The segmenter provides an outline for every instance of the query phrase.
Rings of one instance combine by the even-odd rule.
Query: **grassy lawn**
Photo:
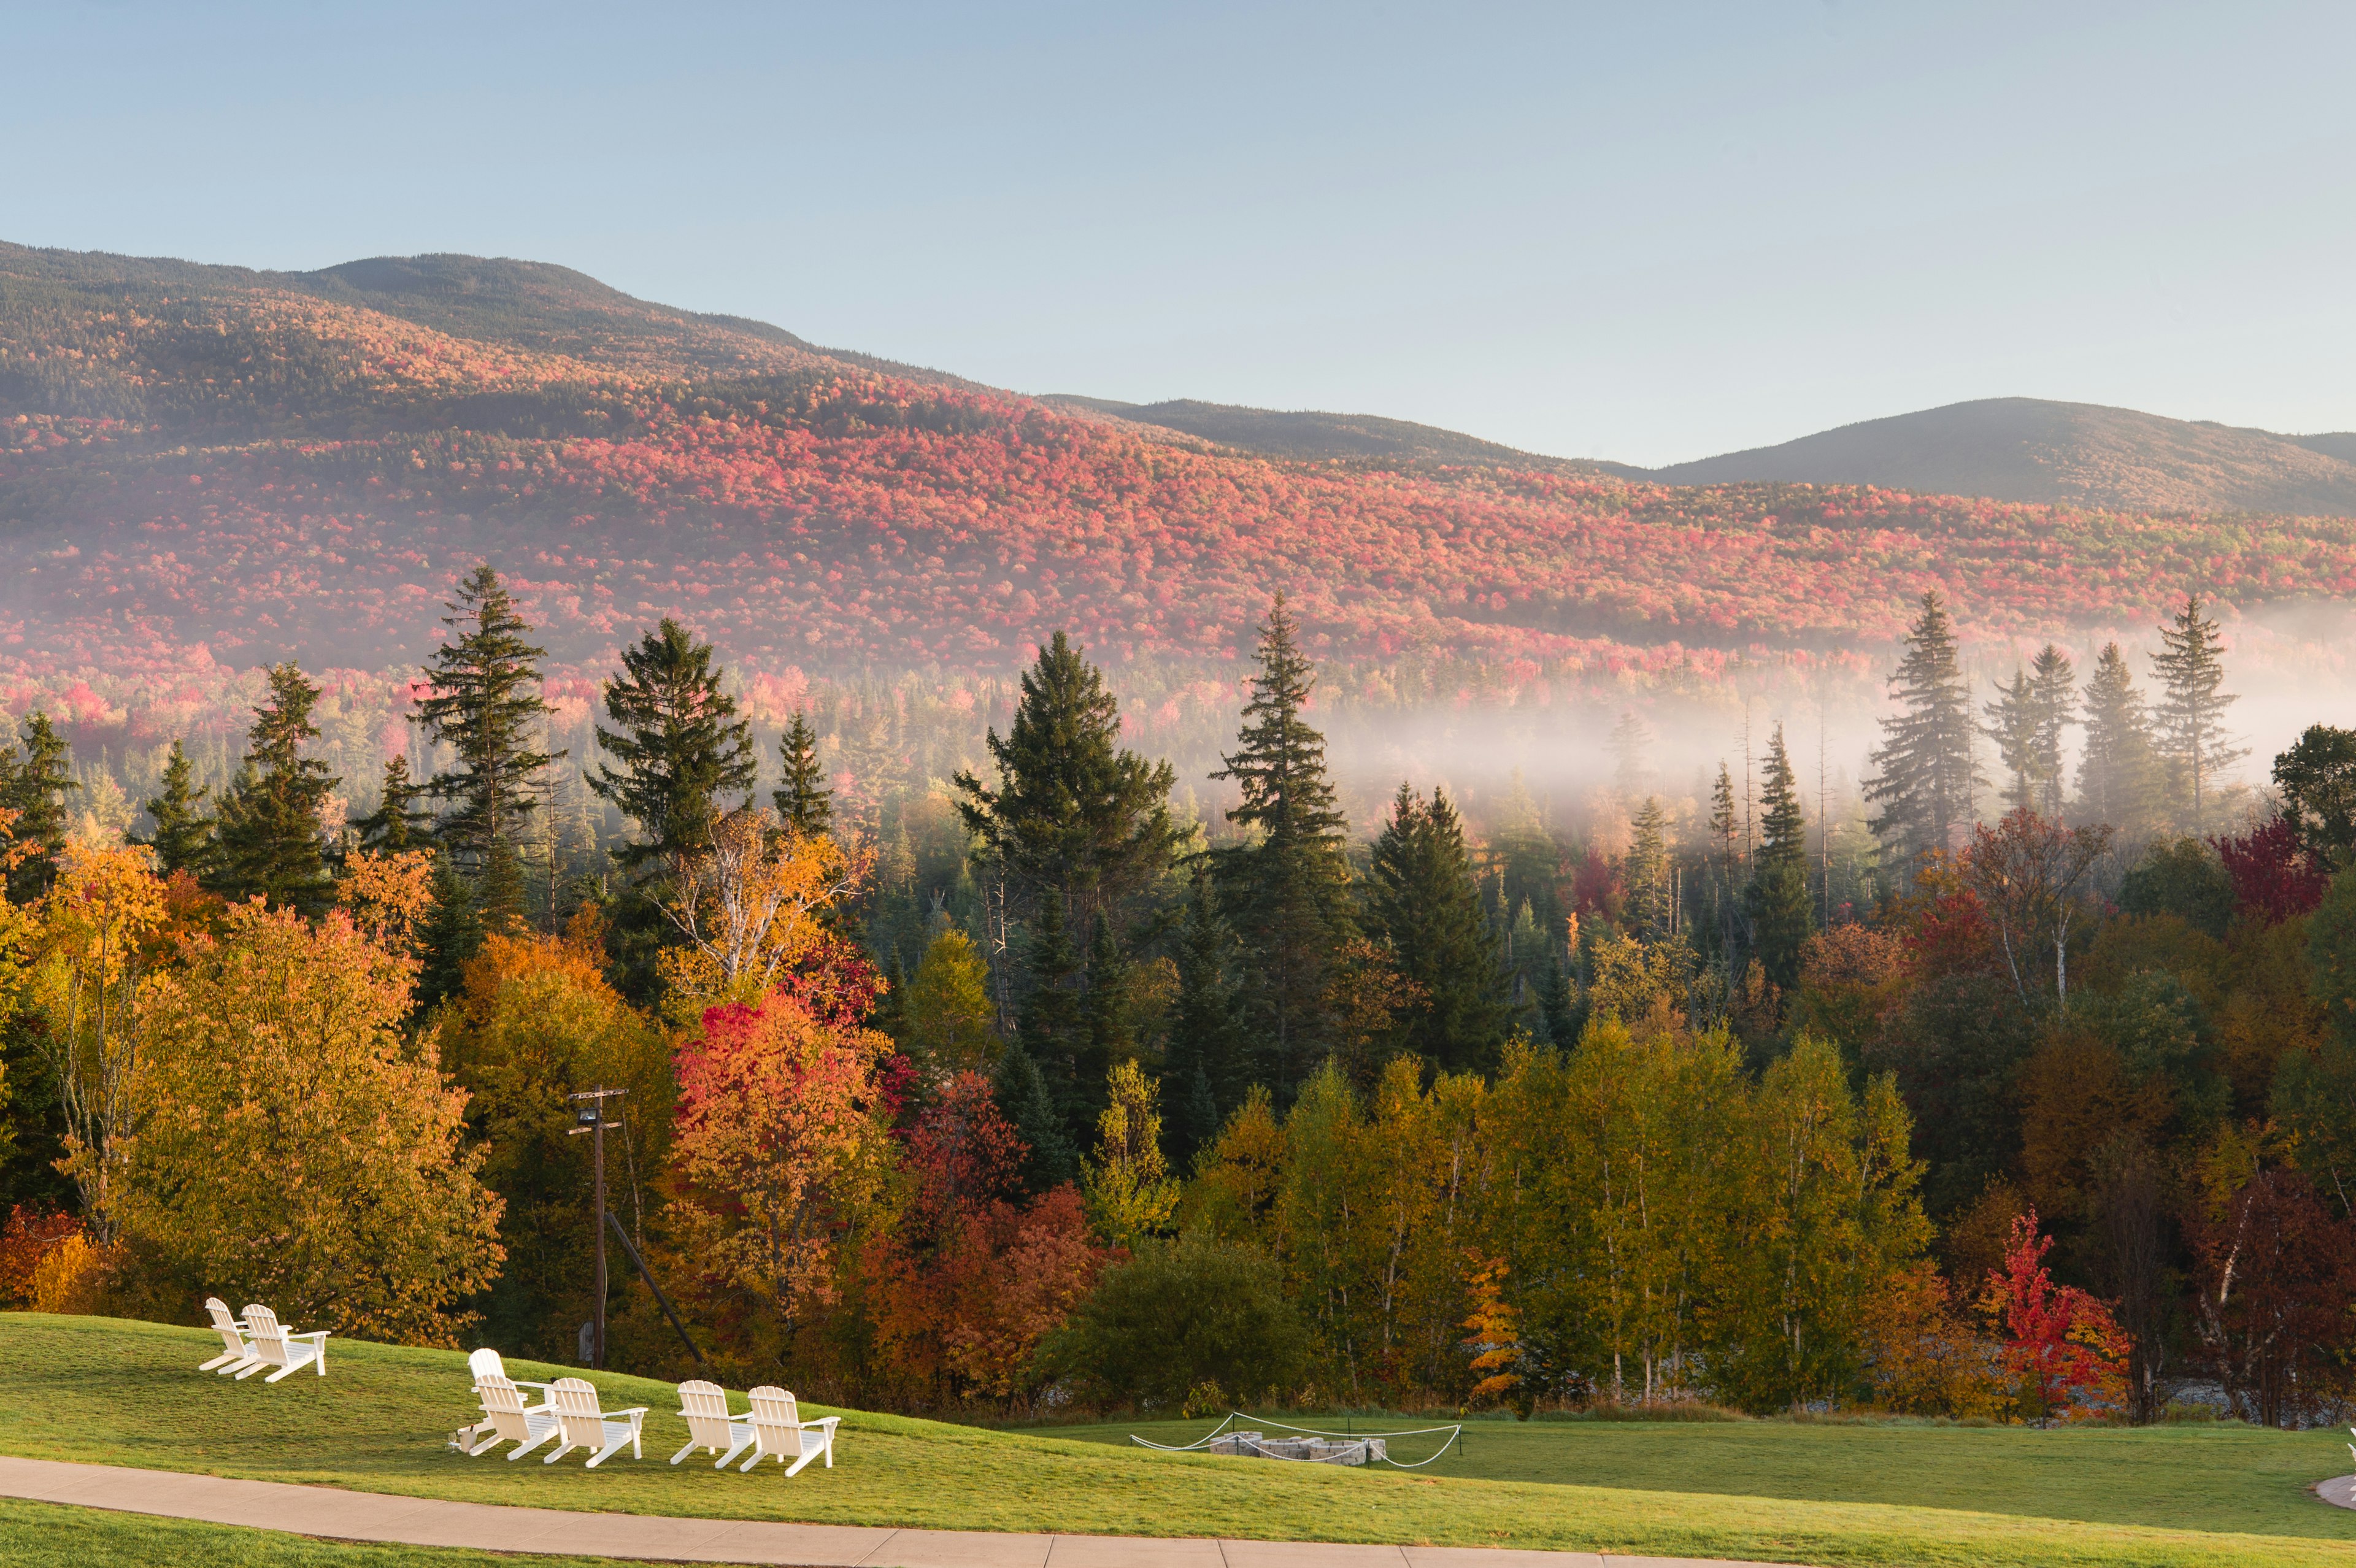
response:
[[[1464,1458],[1413,1475],[1146,1453],[1123,1446],[1129,1426],[1013,1434],[846,1411],[839,1465],[786,1480],[774,1466],[753,1476],[663,1463],[686,1436],[670,1386],[601,1374],[607,1403],[649,1405],[646,1460],[614,1459],[598,1471],[450,1455],[443,1438],[474,1413],[460,1355],[331,1340],[328,1376],[237,1383],[193,1370],[218,1344],[194,1328],[0,1314],[0,1452],[510,1504],[644,1513],[945,1528],[1563,1548],[1845,1564],[2344,1564],[2356,1568],[2356,1516],[2303,1496],[2305,1485],[2346,1468],[2334,1437],[2224,1431],[2045,1434],[1871,1426],[1480,1423]],[[420,1565],[477,1561],[465,1554],[292,1544],[224,1557],[224,1561]],[[75,1568],[108,1562],[208,1561],[170,1547],[162,1523],[109,1521],[102,1535],[132,1555],[73,1547]],[[0,1561],[41,1562],[55,1543],[11,1551],[40,1512],[28,1504],[0,1518]],[[187,1526],[197,1545],[267,1538]],[[566,1370],[510,1364],[517,1375],[546,1378]]]

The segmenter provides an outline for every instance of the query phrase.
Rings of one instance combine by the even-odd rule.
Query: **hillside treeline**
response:
[[[2220,791],[2236,766],[2217,627],[2187,600],[2142,682],[2112,647],[2084,682],[2055,649],[1985,699],[1964,682],[1943,604],[1922,603],[1866,795],[1873,850],[1836,861],[1779,730],[1688,818],[1644,794],[1638,734],[1622,733],[1632,831],[1617,853],[1558,841],[1533,811],[1475,834],[1446,791],[1402,784],[1377,823],[1348,819],[1311,718],[1317,677],[1281,597],[1262,622],[1243,723],[1212,778],[1235,804],[1209,824],[1174,805],[1175,772],[1130,750],[1105,674],[1061,635],[1041,648],[982,763],[893,801],[841,800],[815,731],[798,715],[764,758],[712,647],[673,620],[644,632],[598,692],[592,757],[561,756],[531,628],[488,566],[462,584],[411,713],[439,767],[386,762],[369,816],[343,821],[305,672],[274,667],[233,772],[210,787],[177,746],[128,838],[78,808],[66,742],[37,711],[0,760],[6,837],[4,1294],[40,1307],[186,1318],[209,1293],[350,1334],[589,1360],[592,1157],[573,1095],[620,1089],[605,1144],[616,1260],[607,1363],[678,1376],[699,1365],[856,1403],[1033,1412],[1076,1402],[1197,1409],[1238,1400],[1538,1406],[1703,1401],[2027,1419],[2155,1419],[2192,1383],[2268,1423],[2308,1418],[2345,1389],[2356,1266],[2345,1180],[2356,1122],[2356,734],[2318,726],[2275,763],[2267,812],[2231,822]],[[559,851],[573,780],[625,827]]]

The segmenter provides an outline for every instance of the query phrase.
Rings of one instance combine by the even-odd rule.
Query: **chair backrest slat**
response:
[[[513,1382],[500,1373],[488,1373],[478,1379],[477,1390],[485,1414],[502,1439],[523,1441],[530,1437],[528,1418],[520,1392]]]
[[[487,1375],[505,1378],[503,1361],[498,1351],[489,1348],[482,1348],[469,1354],[468,1362],[471,1374],[478,1383]]]
[[[271,1308],[256,1304],[249,1304],[244,1310],[244,1318],[258,1355],[274,1363],[284,1364],[287,1355],[284,1330]]]
[[[802,1436],[795,1395],[780,1388],[766,1385],[749,1391],[757,1447],[763,1455],[779,1455],[798,1458],[802,1455]]]
[[[205,1304],[214,1328],[222,1340],[225,1351],[241,1356],[246,1350],[243,1329],[220,1297],[209,1297]]]
[[[726,1394],[719,1386],[706,1380],[691,1380],[679,1385],[682,1413],[696,1445],[725,1449],[734,1445]]]

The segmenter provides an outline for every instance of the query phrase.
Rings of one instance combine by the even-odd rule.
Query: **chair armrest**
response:
[[[284,1337],[290,1340],[320,1340],[331,1336],[332,1331],[321,1330],[298,1333],[287,1333]]]
[[[642,1417],[649,1413],[649,1407],[629,1407],[624,1409],[601,1412],[603,1417],[608,1419],[619,1419],[628,1417]]]
[[[510,1381],[517,1388],[533,1388],[552,1391],[553,1384],[549,1382],[510,1379]]]

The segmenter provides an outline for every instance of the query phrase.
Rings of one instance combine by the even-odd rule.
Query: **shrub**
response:
[[[1256,1249],[1191,1232],[1175,1242],[1147,1242],[1130,1260],[1108,1270],[1072,1317],[1043,1348],[1043,1363],[1052,1374],[1068,1381],[1077,1397],[1100,1405],[1129,1403],[1143,1408],[1183,1405],[1193,1390],[1213,1383],[1246,1403],[1296,1386],[1310,1349],[1308,1333],[1296,1309],[1283,1295],[1276,1264]]]

